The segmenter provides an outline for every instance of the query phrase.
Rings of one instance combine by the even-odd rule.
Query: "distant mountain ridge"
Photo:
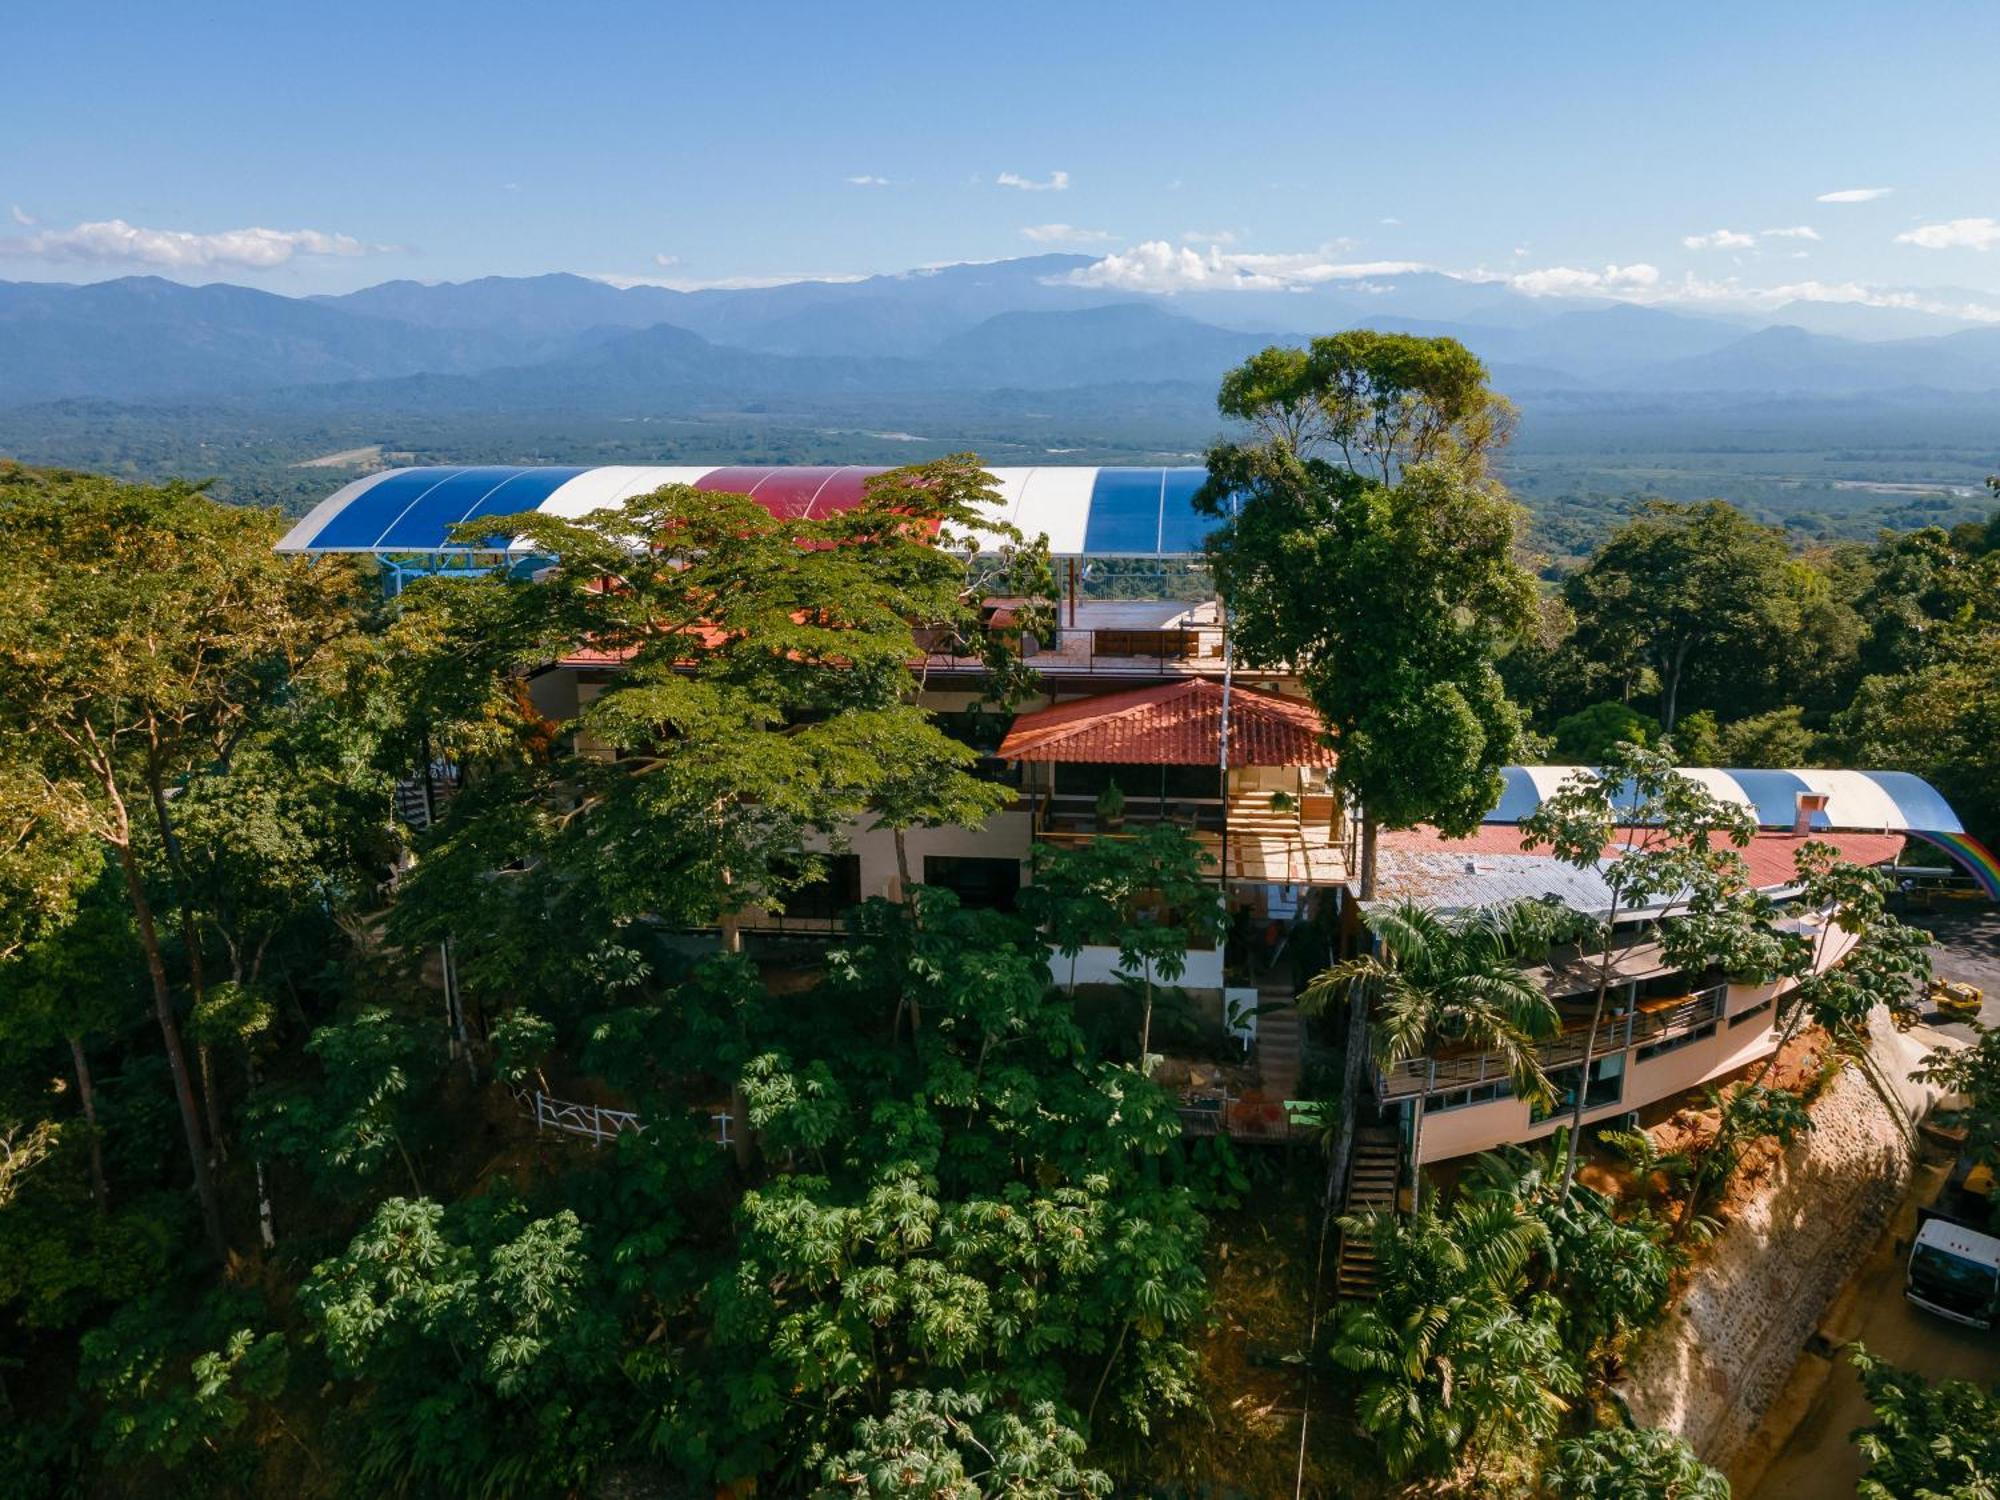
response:
[[[1519,397],[1545,392],[1732,393],[1823,397],[1894,391],[2000,392],[2000,327],[1883,337],[1910,324],[1907,314],[1845,306],[1815,328],[1753,325],[1653,306],[1525,297],[1502,283],[1465,282],[1425,272],[1318,286],[1301,293],[1205,293],[1163,298],[1078,283],[1088,256],[1047,255],[842,281],[803,281],[768,287],[687,291],[644,285],[623,288],[568,274],[436,284],[397,280],[336,297],[293,298],[221,283],[195,287],[145,276],[92,284],[0,283],[0,407],[73,399],[143,402],[227,399],[352,410],[369,401],[492,410],[735,402],[885,399],[913,391],[1046,391],[1172,384],[1213,387],[1222,372],[1256,348],[1355,325],[1457,335],[1492,366],[1498,386]],[[1826,304],[1794,304],[1790,310],[1812,319]],[[1827,324],[1871,333],[1866,339],[1823,330]]]

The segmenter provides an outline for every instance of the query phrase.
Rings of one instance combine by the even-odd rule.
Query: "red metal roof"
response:
[[[1083,699],[1018,716],[997,753],[1002,760],[1167,765],[1214,765],[1218,763],[1223,689],[1209,680],[1189,680]],[[1235,686],[1230,697],[1230,766],[1333,766],[1335,758],[1316,712],[1305,702]]]
[[[1903,849],[1904,836],[1898,833],[1882,834],[1814,832],[1803,837],[1784,831],[1759,831],[1740,853],[1748,866],[1753,885],[1763,889],[1783,887],[1795,883],[1794,852],[1809,838],[1833,845],[1845,859],[1866,866],[1894,861]],[[1547,854],[1546,846],[1529,846],[1521,829],[1508,825],[1487,825],[1464,838],[1444,838],[1428,825],[1408,830],[1383,830],[1379,836],[1381,848],[1415,852],[1504,855]],[[1645,830],[1620,830],[1619,839],[1605,848],[1606,857],[1615,857],[1625,836]]]

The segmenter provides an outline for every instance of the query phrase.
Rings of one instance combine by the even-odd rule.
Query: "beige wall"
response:
[[[1617,1103],[1586,1112],[1584,1123],[1597,1123],[1646,1106],[1760,1060],[1776,1046],[1775,1006],[1759,1020],[1730,1028],[1727,1020],[1788,991],[1793,985],[1788,981],[1773,984],[1728,986],[1723,1019],[1713,1037],[1642,1062],[1636,1062],[1637,1049],[1628,1052],[1622,1095]],[[1534,1125],[1526,1102],[1510,1098],[1439,1112],[1426,1112],[1420,1158],[1427,1163],[1491,1149],[1501,1144],[1541,1139],[1569,1121],[1566,1115]],[[1836,927],[1827,933],[1815,967],[1820,973],[1845,958],[1857,939]]]

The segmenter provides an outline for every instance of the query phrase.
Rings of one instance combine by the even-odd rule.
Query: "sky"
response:
[[[1093,286],[1165,292],[1310,284],[1420,266],[1542,293],[1596,293],[1640,301],[1770,304],[1797,296],[2000,313],[2000,116],[1991,94],[2000,5],[1679,4],[1666,11],[1596,4],[1068,3],[621,4],[608,1],[309,5],[15,0],[7,7],[7,103],[0,126],[0,279],[79,281],[134,274],[231,281],[287,293],[340,291],[402,276],[428,281],[559,271],[688,287],[863,274],[1061,250],[1095,257],[1076,274]]]

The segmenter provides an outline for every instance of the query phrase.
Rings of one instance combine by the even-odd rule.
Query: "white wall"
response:
[[[1155,983],[1175,986],[1193,992],[1221,992],[1223,985],[1223,955],[1219,949],[1188,951],[1186,970],[1179,979],[1171,981],[1155,976]],[[1119,950],[1114,947],[1093,946],[1082,949],[1076,958],[1074,984],[1117,984],[1123,977],[1118,966]],[[1071,960],[1052,947],[1050,962],[1054,981],[1065,988],[1071,984]]]

